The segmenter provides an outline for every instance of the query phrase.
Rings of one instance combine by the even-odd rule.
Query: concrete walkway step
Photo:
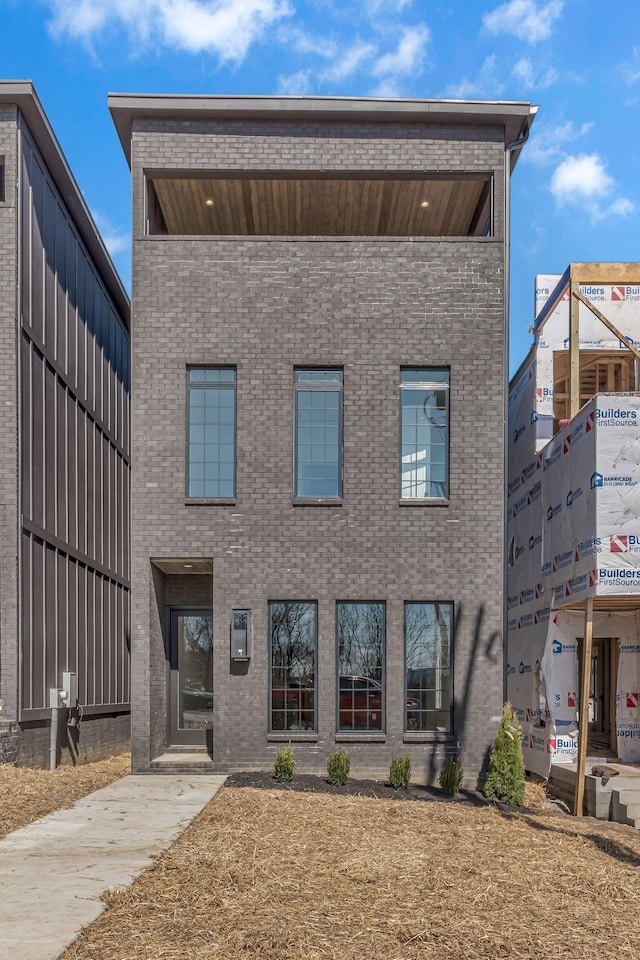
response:
[[[10,834],[0,842],[0,960],[55,960],[76,938],[82,928],[95,920],[105,908],[100,896],[108,889],[126,886],[172,844],[224,784],[225,776],[172,776],[147,774],[127,777],[78,801],[73,808],[59,811]]]
[[[209,774],[214,772],[214,764],[209,754],[205,751],[170,750],[156,758],[150,764],[151,771],[155,773],[184,774]]]

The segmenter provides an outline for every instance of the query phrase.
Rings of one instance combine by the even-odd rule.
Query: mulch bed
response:
[[[503,811],[472,796],[453,803],[420,787],[401,794],[376,781],[350,781],[346,788],[332,788],[319,777],[296,776],[292,784],[279,786],[266,774],[235,774],[176,844],[128,889],[108,893],[108,910],[65,952],[63,960],[320,960],[611,960],[637,960],[640,941],[640,832],[620,826],[615,833],[591,819],[576,820],[554,810],[535,813]]]
[[[15,830],[59,809],[71,807],[75,801],[121,778],[130,772],[130,754],[123,754],[97,762],[76,766],[60,766],[54,771],[40,770],[4,764],[0,766],[0,838]]]

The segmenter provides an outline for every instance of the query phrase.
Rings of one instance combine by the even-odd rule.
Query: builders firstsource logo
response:
[[[640,286],[628,285],[615,285],[611,287],[610,294],[611,301],[616,302],[640,300]]]
[[[598,426],[603,427],[632,427],[637,425],[637,411],[622,408],[610,407],[608,408],[596,408],[595,413],[595,420]]]
[[[640,553],[640,536],[632,535],[614,535],[610,537],[610,553]]]

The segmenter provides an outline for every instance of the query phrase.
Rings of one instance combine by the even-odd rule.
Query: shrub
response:
[[[508,701],[504,706],[500,723],[491,752],[490,765],[484,792],[488,799],[500,801],[515,807],[521,806],[524,799],[524,764],[521,747],[522,733],[515,711]]]
[[[350,767],[350,756],[343,748],[339,748],[332,751],[328,758],[327,765],[328,782],[333,785],[344,786],[348,779]]]
[[[389,777],[389,783],[395,790],[407,790],[410,781],[411,771],[411,757],[407,754],[393,757],[391,761]]]
[[[293,779],[294,771],[296,764],[291,746],[279,749],[275,757],[273,778],[278,782],[282,783],[289,782]]]
[[[447,757],[444,761],[438,777],[438,782],[443,792],[451,796],[456,796],[460,789],[464,775],[461,765],[461,761],[459,757]]]

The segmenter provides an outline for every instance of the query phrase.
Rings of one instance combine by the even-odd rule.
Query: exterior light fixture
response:
[[[430,204],[429,205],[429,201],[425,200],[420,203],[420,207],[424,209],[428,208]]]
[[[209,207],[213,206],[214,204],[214,200],[210,198],[208,198],[205,200],[205,204]]]
[[[184,569],[191,569],[193,568],[193,564],[191,563],[184,563],[183,565]]]

